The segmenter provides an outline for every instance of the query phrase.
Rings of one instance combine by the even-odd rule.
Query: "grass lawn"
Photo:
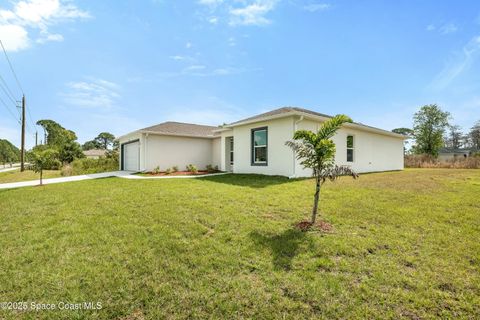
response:
[[[7,183],[25,181],[35,180],[39,180],[39,173],[35,173],[35,172],[30,170],[26,170],[21,173],[19,169],[14,171],[0,172],[0,183]],[[44,170],[43,175],[43,179],[61,177],[61,170]]]
[[[293,229],[291,225],[309,216],[314,188],[313,179],[288,181],[284,178],[247,175],[228,175],[196,179],[134,180],[112,178],[0,191],[0,301],[31,301],[41,303],[100,301],[102,310],[44,311],[0,311],[0,318],[13,319],[87,318],[106,319],[218,318],[291,319],[317,318],[370,319],[476,318],[480,312],[480,170],[428,169],[412,169],[407,171],[362,175],[358,181],[345,178],[325,186],[322,195],[321,209],[324,219],[334,226],[333,233],[301,232]]]

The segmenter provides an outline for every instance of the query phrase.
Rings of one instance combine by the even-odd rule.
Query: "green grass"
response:
[[[472,319],[480,315],[480,170],[414,169],[406,171],[363,175],[358,180],[343,178],[334,183],[327,183],[322,194],[321,210],[324,219],[335,227],[332,233],[298,232],[291,225],[309,215],[314,187],[312,179],[291,181],[284,178],[247,175],[229,175],[196,179],[134,180],[112,178],[0,191],[0,301],[31,301],[47,303],[101,301],[103,309],[95,311],[54,311],[24,312],[0,311],[0,318],[13,319],[85,318],[106,319],[218,318],[289,319],[320,318],[418,319],[451,318]]]
[[[39,180],[39,173],[35,173],[34,171],[28,170],[23,171],[25,172],[20,172],[20,170],[16,170],[14,171],[0,172],[0,183],[7,183],[25,181],[35,180]],[[61,173],[60,170],[44,170],[43,175],[43,179],[61,177]]]

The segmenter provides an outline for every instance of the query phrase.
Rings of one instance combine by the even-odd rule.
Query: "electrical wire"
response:
[[[2,41],[0,39],[0,44],[2,48],[6,59],[14,76],[14,77],[19,88],[22,93],[23,95],[24,93],[24,92],[19,80],[15,72],[12,64],[8,56]]]

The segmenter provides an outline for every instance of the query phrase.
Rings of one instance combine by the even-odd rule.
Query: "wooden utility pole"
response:
[[[35,146],[39,145],[38,144],[38,131],[36,131],[35,134]]]
[[[20,157],[21,163],[21,171],[22,173],[25,169],[24,163],[25,161],[25,106],[25,95],[23,95],[22,98],[22,124],[21,143],[21,153]]]

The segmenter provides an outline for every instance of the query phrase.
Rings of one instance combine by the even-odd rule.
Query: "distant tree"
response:
[[[445,147],[451,148],[454,149],[458,149],[462,147],[462,145],[463,135],[461,131],[461,127],[457,125],[450,125],[448,128],[449,130],[445,140]]]
[[[416,143],[413,149],[416,154],[427,154],[437,158],[439,149],[443,146],[443,137],[445,130],[449,125],[448,121],[450,114],[441,110],[436,104],[430,104],[422,107],[419,111],[414,114],[414,136]]]
[[[108,132],[102,132],[94,139],[95,143],[96,141],[100,147],[100,148],[105,149],[109,149],[109,147],[113,146],[114,140],[115,140],[115,136],[112,134]]]
[[[0,161],[4,166],[7,162],[8,163],[12,164],[14,162],[19,161],[20,154],[20,150],[7,140],[3,139],[0,139]]]
[[[80,144],[75,141],[70,141],[66,143],[60,149],[58,154],[59,158],[59,160],[63,163],[71,163],[73,160],[84,157]]]
[[[477,150],[480,150],[480,120],[475,123],[475,124],[471,129],[468,135],[471,143],[472,147]]]
[[[401,127],[403,128],[396,128],[391,131],[394,133],[395,133],[403,135],[409,138],[412,138],[414,133],[415,132],[412,129],[408,128]]]
[[[321,185],[328,179],[332,181],[343,175],[350,175],[354,178],[359,177],[349,166],[339,166],[335,165],[334,158],[336,149],[334,143],[331,139],[344,123],[351,123],[352,121],[347,115],[338,115],[324,122],[316,133],[306,130],[295,131],[293,140],[286,142],[286,145],[292,148],[303,167],[312,169],[312,173],[316,183],[316,189],[314,197],[314,203],[312,211],[311,226],[315,223],[318,210],[318,205],[320,197]]]
[[[82,146],[83,151],[95,149],[100,149],[100,145],[97,141],[93,140],[89,140],[91,141],[86,141]]]
[[[51,148],[46,149],[37,149],[32,151],[29,155],[30,160],[32,169],[37,173],[40,173],[40,185],[43,185],[43,170],[44,170],[61,165],[58,159],[58,150]]]
[[[36,125],[43,127],[46,133],[46,140],[44,143],[50,146],[54,146],[59,147],[63,146],[67,142],[78,140],[76,134],[72,131],[66,129],[56,122],[52,120],[39,120]]]

